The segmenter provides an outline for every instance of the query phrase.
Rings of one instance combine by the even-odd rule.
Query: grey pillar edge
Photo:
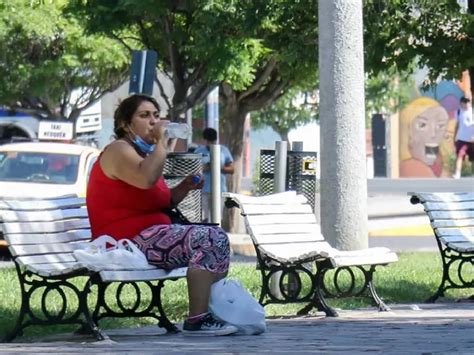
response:
[[[274,176],[274,187],[273,192],[275,193],[284,192],[286,189],[287,157],[288,143],[285,141],[275,141],[275,153]],[[275,272],[270,279],[270,290],[273,295],[277,298],[282,299],[283,297],[280,291],[279,283],[281,278],[282,272]]]

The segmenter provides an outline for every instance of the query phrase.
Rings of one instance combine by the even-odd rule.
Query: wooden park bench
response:
[[[106,339],[107,335],[97,327],[99,320],[106,317],[152,317],[158,320],[158,325],[170,332],[176,332],[177,328],[166,316],[161,300],[161,290],[166,280],[176,280],[186,276],[186,267],[167,271],[152,266],[142,269],[127,269],[127,265],[118,270],[94,270],[78,262],[72,252],[91,240],[91,235],[89,221],[84,199],[72,197],[41,200],[8,200],[0,201],[0,217],[3,234],[16,267],[21,289],[21,303],[20,314],[13,330],[4,340],[10,341],[23,333],[24,328],[31,325],[81,324],[80,332],[92,332],[98,340]],[[33,297],[40,302],[41,310],[37,311],[30,301]]]
[[[441,256],[443,270],[441,282],[435,294],[428,299],[428,302],[434,302],[440,297],[444,296],[445,291],[449,289],[461,289],[474,287],[474,192],[464,193],[409,193],[411,203],[416,204],[421,203],[430,220],[431,224]]]
[[[262,286],[259,301],[263,305],[274,303],[309,303],[297,314],[306,314],[313,308],[325,312],[327,316],[337,316],[337,312],[326,303],[325,297],[361,296],[368,293],[381,311],[389,309],[377,294],[373,282],[373,274],[377,265],[386,265],[398,260],[397,255],[386,248],[372,248],[354,251],[340,251],[332,247],[325,241],[312,209],[304,196],[289,191],[282,193],[257,197],[229,193],[225,194],[227,207],[239,207],[245,220],[246,227],[256,250],[258,267],[261,273]],[[280,274],[278,286],[271,285],[273,279]],[[330,278],[329,270],[335,270]]]

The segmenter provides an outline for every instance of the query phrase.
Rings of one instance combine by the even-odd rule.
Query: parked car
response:
[[[11,198],[43,198],[68,195],[85,196],[88,178],[93,164],[99,155],[100,151],[92,147],[74,144],[35,142],[25,142],[0,145],[0,199]],[[2,236],[1,225],[0,227],[0,259],[8,257],[9,252],[4,248],[7,246]],[[1,222],[1,210],[0,212],[0,224]]]
[[[85,196],[88,177],[93,164],[96,160],[100,152],[97,148],[75,144],[34,142],[0,145],[0,198],[25,197],[41,198],[68,195]]]

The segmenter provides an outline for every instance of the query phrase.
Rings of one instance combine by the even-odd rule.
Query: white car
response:
[[[93,147],[74,144],[37,142],[28,142],[26,143],[16,143],[0,145],[0,198],[40,198],[70,195],[85,196],[86,192],[88,177],[93,164],[99,155],[100,151]]]

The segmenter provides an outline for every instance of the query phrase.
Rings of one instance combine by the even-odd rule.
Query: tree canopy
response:
[[[221,0],[165,1],[159,2],[151,0],[71,0],[70,10],[86,20],[90,31],[104,33],[122,42],[126,39],[136,40],[135,49],[152,49],[158,51],[159,67],[170,77],[175,95],[171,98],[163,97],[168,103],[171,116],[175,117],[202,100],[212,87],[224,82],[227,88],[221,92],[240,92],[242,100],[247,98],[245,111],[258,109],[272,101],[286,83],[300,79],[308,79],[315,72],[317,27],[316,17],[306,10],[310,3],[314,9],[315,1],[302,0],[292,3],[280,0],[262,2]],[[305,60],[310,55],[311,61]]]
[[[366,68],[369,73],[376,73],[392,68],[402,72],[407,71],[413,72],[417,68],[425,66],[430,73],[425,83],[429,85],[435,84],[439,79],[460,79],[462,71],[474,69],[474,1],[468,0],[469,10],[464,13],[456,0],[440,0],[436,1],[414,0],[366,0],[364,4],[364,41],[366,57]],[[471,80],[474,80],[474,71],[471,71]]]
[[[98,35],[85,35],[82,25],[77,19],[64,16],[62,12],[67,0],[42,1],[18,0],[2,2],[0,6],[0,46],[1,50],[0,71],[0,104],[6,108],[40,117],[75,119],[83,109],[98,99],[106,92],[114,89],[123,82],[128,71],[129,60],[127,51],[114,40]]]

